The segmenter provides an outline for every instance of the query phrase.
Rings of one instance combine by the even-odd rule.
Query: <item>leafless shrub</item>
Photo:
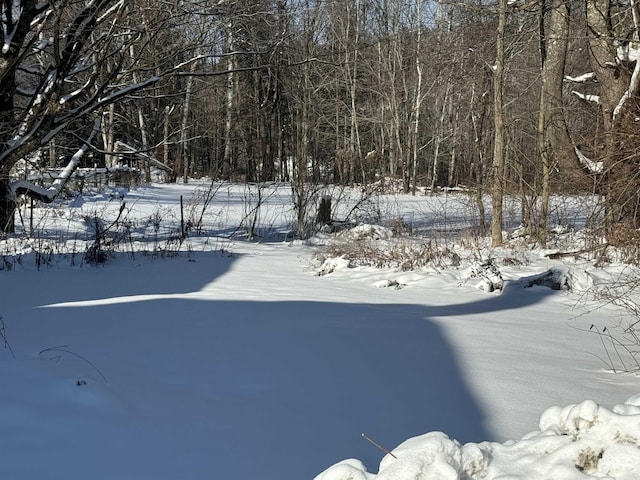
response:
[[[502,291],[504,284],[504,280],[500,271],[493,258],[490,258],[472,265],[466,277],[461,284],[473,279],[479,289],[490,293],[496,291]]]
[[[406,221],[404,217],[400,216],[396,216],[391,222],[390,227],[394,235],[394,236],[398,237],[407,235],[413,233],[413,229],[411,224]]]
[[[0,271],[11,271],[14,267],[14,263],[10,258],[10,257],[4,254],[0,256]]]
[[[293,204],[296,217],[294,228],[299,238],[305,239],[320,231],[334,232],[359,223],[381,223],[383,215],[381,211],[380,198],[380,191],[378,187],[369,185],[354,187],[348,187],[341,185],[316,185],[310,186],[293,184]],[[330,205],[330,211],[320,212],[324,201],[324,209]],[[328,218],[329,222],[320,220]]]
[[[619,254],[620,260],[624,263],[632,265],[640,265],[640,232],[637,230],[621,224],[615,228],[612,228],[608,237],[608,244],[615,247]]]
[[[87,249],[84,256],[84,261],[92,265],[104,264],[114,256],[120,244],[131,240],[131,223],[126,220],[123,216],[127,204],[122,200],[117,217],[111,224],[106,225],[104,219],[98,215],[89,215],[84,218],[85,222],[92,231],[93,229],[92,238],[93,240]],[[133,254],[133,248],[130,253]]]
[[[187,226],[195,231],[195,233],[199,235],[203,233],[205,215],[212,202],[225,184],[226,183],[211,181],[206,188],[198,190],[187,203]]]
[[[507,266],[521,266],[525,264],[525,262],[521,259],[511,256],[509,257],[504,257],[501,261],[502,265]]]
[[[578,457],[575,462],[575,466],[577,470],[587,475],[594,473],[597,469],[599,461],[603,458],[604,450],[602,449],[595,451],[589,447],[581,451]]]
[[[39,271],[43,267],[49,267],[51,264],[53,259],[54,251],[53,247],[50,242],[44,241],[42,239],[38,239],[37,244],[34,249],[35,257],[35,261],[36,267]]]
[[[592,324],[587,331],[598,336],[602,347],[602,354],[591,353],[598,358],[605,364],[607,368],[615,373],[627,373],[640,371],[640,338],[637,326],[626,326],[619,325],[607,327],[602,327]]]
[[[594,324],[586,331],[599,337],[602,348],[602,354],[592,353],[597,357],[612,371],[616,373],[640,372],[640,305],[637,300],[640,289],[640,277],[636,268],[632,272],[609,286],[600,286],[594,295],[596,300],[603,306],[608,305],[617,307],[619,313],[618,320],[614,322],[611,317],[606,326],[601,326]]]
[[[243,200],[243,212],[240,222],[230,236],[244,238],[251,241],[257,240],[261,240],[273,226],[272,223],[269,227],[269,222],[264,216],[266,212],[264,207],[267,202],[277,194],[277,190],[269,188],[271,184],[263,183],[248,183],[244,185]]]
[[[394,268],[403,271],[416,270],[430,266],[435,267],[456,266],[460,264],[460,257],[452,250],[433,241],[424,242],[410,241],[406,239],[400,239],[395,241],[381,243],[370,241],[356,241],[340,243],[330,245],[322,252],[316,255],[321,262],[328,258],[339,257],[347,259],[353,266],[372,266],[378,268]]]
[[[461,247],[472,250],[478,250],[485,247],[487,243],[487,239],[486,236],[481,228],[474,226],[461,229],[459,236],[457,240]]]
[[[68,356],[75,357],[90,366],[95,370],[105,383],[109,383],[106,377],[98,367],[84,356],[74,351],[70,350],[67,345],[61,345],[44,349],[39,352],[39,357],[45,359],[58,363],[63,356]],[[86,380],[78,379],[76,385],[80,386],[86,384]]]

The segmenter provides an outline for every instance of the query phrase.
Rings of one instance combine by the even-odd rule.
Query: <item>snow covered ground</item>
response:
[[[0,331],[9,344],[0,350],[0,479],[239,479],[293,480],[510,478],[523,479],[640,478],[640,399],[640,377],[634,373],[612,373],[600,335],[589,328],[613,327],[624,320],[612,306],[593,309],[588,292],[625,271],[621,264],[598,268],[581,259],[563,263],[523,247],[487,252],[467,238],[460,266],[404,271],[336,262],[330,273],[318,275],[321,264],[313,258],[334,236],[324,233],[307,242],[293,241],[288,231],[295,217],[287,186],[271,187],[258,197],[256,188],[223,187],[210,200],[199,236],[195,225],[184,243],[178,240],[181,195],[185,219],[200,218],[206,184],[160,185],[78,198],[72,204],[34,211],[35,238],[29,242],[13,241],[0,245]],[[466,196],[378,197],[361,202],[362,220],[409,224],[443,242],[465,230],[473,211]],[[108,220],[97,227],[104,230],[119,213],[122,199],[125,203],[113,247],[122,251],[103,265],[91,266],[82,260],[99,216]],[[473,256],[494,256],[504,279],[503,291],[482,291],[483,279],[471,276]],[[533,277],[551,269],[572,280],[571,292],[530,285]],[[558,222],[580,226],[585,214],[582,205],[573,200],[556,203]],[[264,235],[261,242],[240,239],[253,225]],[[338,204],[338,215],[362,199],[356,195]],[[392,453],[388,455],[362,437],[363,432]],[[27,230],[30,212],[21,212]]]

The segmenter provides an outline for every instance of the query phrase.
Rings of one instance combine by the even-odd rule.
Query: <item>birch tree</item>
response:
[[[496,41],[496,60],[493,66],[494,116],[494,146],[492,176],[492,209],[491,232],[491,242],[493,247],[500,246],[502,242],[503,204],[504,186],[505,152],[505,147],[504,143],[505,137],[503,92],[505,59],[505,33],[507,17],[508,0],[499,0],[498,7],[498,23]]]

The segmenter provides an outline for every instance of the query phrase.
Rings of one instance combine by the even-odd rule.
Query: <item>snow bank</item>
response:
[[[366,239],[377,240],[388,240],[393,237],[393,233],[391,229],[378,225],[366,224],[362,224],[339,233],[339,238],[355,241],[361,241]]]
[[[342,256],[340,257],[334,257],[326,259],[322,264],[318,271],[317,276],[323,276],[332,273],[337,270],[342,270],[350,268],[351,264],[349,260]]]
[[[561,266],[563,267],[554,267],[540,274],[522,278],[515,283],[524,288],[530,288],[537,285],[557,290],[567,291],[572,289],[572,276],[568,267]]]
[[[425,480],[493,479],[528,480],[548,479],[565,480],[592,478],[603,478],[611,480],[637,480],[640,476],[640,394],[609,410],[590,400],[564,407],[551,407],[542,414],[538,431],[533,432],[517,441],[500,444],[491,442],[462,444],[438,431],[408,439],[383,458],[378,474],[368,473],[359,460],[344,460],[317,476],[314,480],[412,480],[418,478]]]
[[[473,264],[465,275],[465,280],[462,282],[465,283],[472,279],[476,280],[476,287],[487,292],[501,291],[504,285],[504,281],[500,271],[491,258],[487,261],[483,262],[477,262]]]

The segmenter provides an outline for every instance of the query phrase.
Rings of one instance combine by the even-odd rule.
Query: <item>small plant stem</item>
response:
[[[364,433],[361,433],[362,437],[369,442],[387,454],[397,459],[397,457],[392,453],[388,450],[375,441]]]
[[[9,351],[13,359],[15,360],[15,355],[8,341],[6,334],[6,330],[3,318],[0,314],[0,338],[4,341],[5,349],[6,347]]]
[[[185,231],[184,216],[183,196],[181,194],[180,199],[180,212],[181,232],[181,239],[184,239],[186,235]]]
[[[105,383],[109,383],[105,376],[93,363],[83,356],[68,349],[69,348],[65,345],[61,346],[57,346],[48,348],[43,350],[39,352],[39,356],[42,356],[43,353],[49,352],[60,353],[60,354],[65,353],[76,357],[82,360],[92,367],[102,378]],[[60,358],[59,354],[56,358]]]
[[[617,348],[616,343],[617,340],[611,335],[610,331],[605,328],[607,327],[604,327],[602,331],[603,334],[607,333],[606,334],[617,356],[619,361],[623,368],[623,371],[628,372],[629,370],[624,361],[620,353]]]
[[[591,329],[595,328],[595,330],[597,333],[600,339],[604,349],[609,361],[609,364],[614,373],[617,373],[615,366],[612,360],[608,349],[604,341],[603,336],[603,335],[598,328],[594,324],[593,326],[592,324]]]

